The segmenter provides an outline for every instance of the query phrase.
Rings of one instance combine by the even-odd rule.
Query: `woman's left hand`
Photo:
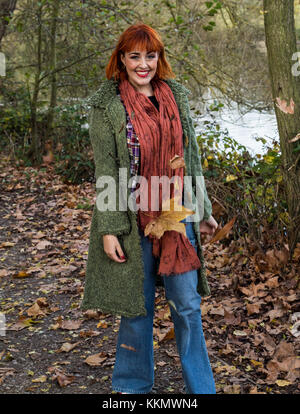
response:
[[[209,235],[213,235],[215,231],[216,231],[218,227],[218,224],[212,215],[208,218],[210,219],[200,222],[200,228],[199,226],[200,233]]]

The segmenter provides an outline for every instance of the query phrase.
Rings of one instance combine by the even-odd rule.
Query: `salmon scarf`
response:
[[[182,126],[177,105],[172,92],[166,82],[159,80],[152,80],[151,82],[155,96],[159,104],[159,112],[146,95],[137,91],[127,79],[119,83],[120,94],[139,140],[140,148],[140,175],[146,179],[138,183],[140,193],[135,202],[140,202],[138,213],[138,225],[144,233],[147,224],[161,214],[162,208],[162,202],[179,194],[182,200],[184,169],[180,168],[172,169],[169,164],[170,160],[176,155],[184,157]],[[152,243],[152,252],[154,256],[160,258],[158,274],[163,275],[179,274],[198,269],[201,264],[195,249],[186,236],[176,230],[167,230],[159,239],[150,233],[148,236]],[[159,192],[151,190],[151,176],[161,177],[166,176],[170,179],[175,175],[180,177],[182,185],[175,189],[174,183],[169,184],[166,198],[162,192],[162,183],[158,184]],[[139,196],[148,191],[147,205],[143,204],[144,198]],[[151,211],[151,205],[156,206],[152,209],[157,211]]]

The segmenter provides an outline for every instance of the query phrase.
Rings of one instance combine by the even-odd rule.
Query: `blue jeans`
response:
[[[139,230],[141,241],[145,271],[144,290],[147,315],[131,318],[121,317],[116,353],[116,359],[112,379],[112,387],[114,391],[136,394],[150,393],[154,383],[153,325],[155,290],[155,279],[158,259],[152,255],[152,244],[148,237],[144,236],[143,232]],[[203,333],[200,307],[201,297],[197,292],[197,270],[177,275],[163,276],[164,285],[174,327],[177,348],[180,358],[183,377],[188,394],[216,394],[214,379]],[[187,237],[196,249],[197,243],[192,223],[185,220]]]

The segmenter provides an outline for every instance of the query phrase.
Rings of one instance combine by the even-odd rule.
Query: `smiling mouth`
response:
[[[148,76],[149,72],[150,71],[140,71],[135,73],[140,77],[144,78]]]

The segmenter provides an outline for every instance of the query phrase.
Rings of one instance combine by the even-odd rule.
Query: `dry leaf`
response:
[[[73,382],[76,378],[75,376],[67,374],[57,367],[50,367],[48,371],[50,372],[54,372],[54,377],[53,375],[52,380],[57,380],[59,385],[62,387],[64,387]]]
[[[98,311],[94,310],[88,310],[84,312],[84,316],[88,318],[89,319],[99,319],[99,315]]]
[[[278,345],[276,348],[276,350],[273,357],[279,360],[279,361],[287,357],[293,357],[295,356],[295,352],[294,345],[291,343],[284,340],[282,340]]]
[[[47,380],[47,376],[45,375],[43,375],[39,377],[32,380],[33,383],[42,383],[46,381]]]
[[[249,335],[245,332],[240,330],[235,330],[233,333],[234,335],[239,336],[246,336]]]
[[[74,330],[79,329],[79,328],[82,323],[82,321],[80,320],[66,320],[68,321],[63,321],[59,324],[61,329]]]
[[[169,340],[174,339],[175,336],[174,329],[173,327],[166,332],[167,333],[160,334],[158,335],[159,339],[159,342],[161,342]]]
[[[97,328],[101,328],[99,327],[106,329],[108,326],[106,322],[107,321],[101,321],[97,324]]]
[[[0,272],[0,277],[3,277],[8,275],[10,273],[5,269],[1,269]]]
[[[295,105],[292,97],[290,100],[290,103],[288,107],[287,105],[287,101],[283,100],[281,100],[278,96],[276,99],[277,102],[276,105],[282,112],[289,114],[294,114],[294,107]]]
[[[295,137],[288,141],[290,143],[298,141],[300,138],[300,133],[298,133]]]
[[[25,316],[20,316],[19,320],[15,323],[8,327],[7,330],[9,330],[18,331],[28,327],[32,326],[33,323],[38,323],[30,318],[26,318]]]
[[[11,247],[15,245],[15,243],[9,242],[4,242],[0,244],[0,248]]]
[[[185,163],[184,158],[176,154],[169,162],[171,169],[174,169],[184,167],[185,170],[184,175],[186,175],[186,167]]]
[[[31,274],[25,271],[19,271],[18,273],[13,275],[13,278],[21,278],[30,277],[31,275]]]
[[[86,358],[84,362],[91,366],[99,366],[107,359],[107,355],[103,352],[101,352],[90,356]]]
[[[291,328],[290,331],[293,336],[297,338],[299,335],[300,337],[300,320],[294,324]]]
[[[27,312],[28,316],[38,317],[39,316],[44,316],[46,315],[42,310],[38,304],[39,303],[34,303],[31,307],[27,309]]]
[[[219,307],[212,307],[209,312],[211,314],[217,315],[224,316],[224,309],[222,305],[217,306]]]
[[[100,332],[91,330],[87,331],[80,331],[79,336],[83,338],[89,337],[96,336],[100,335]]]
[[[220,240],[224,238],[229,232],[233,226],[234,223],[236,219],[236,216],[235,216],[225,225],[206,243],[204,244],[210,244]]]
[[[46,240],[44,240],[40,241],[35,247],[39,250],[42,250],[46,248],[48,246],[52,245],[52,243]]]
[[[133,347],[125,344],[121,344],[120,346],[131,351],[137,352],[135,351],[137,350]]]
[[[63,343],[61,347],[57,352],[68,352],[75,348],[80,342],[75,342],[77,343],[72,344],[68,342],[64,343]]]
[[[260,308],[261,302],[257,302],[257,303],[250,304],[248,303],[246,304],[247,310],[247,314],[250,315],[255,314],[260,312]]]
[[[160,361],[155,364],[162,367],[168,364],[166,363],[168,362],[163,361]]]
[[[186,232],[185,223],[180,223],[184,218],[195,213],[195,211],[188,209],[182,205],[178,204],[179,197],[174,197],[171,199],[165,200],[162,204],[162,209],[161,213],[157,218],[150,221],[145,228],[144,234],[147,236],[151,234],[159,239],[163,236],[164,232],[173,230],[182,233],[186,238]]]
[[[256,385],[255,387],[251,388],[249,392],[249,394],[267,394],[264,392],[258,392],[257,387]]]
[[[291,385],[292,383],[288,381],[284,380],[279,380],[275,381],[276,384],[281,387]]]

